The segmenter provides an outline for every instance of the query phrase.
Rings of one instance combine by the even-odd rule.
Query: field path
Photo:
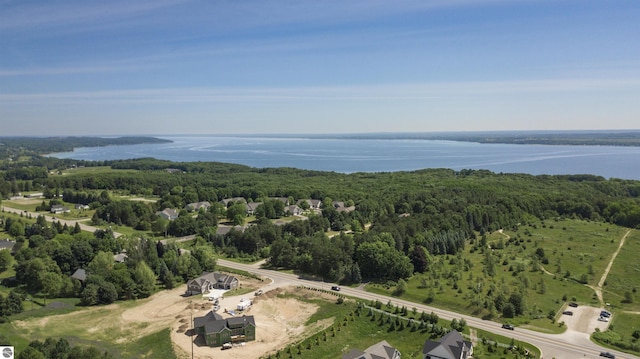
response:
[[[605,270],[599,282],[598,283],[597,287],[591,287],[595,291],[601,306],[604,307],[605,303],[603,298],[602,289],[612,266],[617,256],[621,250],[624,244],[627,237],[631,232],[633,230],[629,229],[624,235],[620,241],[619,245],[617,249],[614,253]]]

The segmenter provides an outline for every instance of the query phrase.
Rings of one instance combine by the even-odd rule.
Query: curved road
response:
[[[84,221],[87,219],[71,220],[63,219],[58,217],[54,215],[31,212],[5,206],[2,206],[2,211],[11,213],[29,215],[34,218],[36,218],[41,215],[43,215],[46,221],[49,222],[59,221],[62,225],[66,224],[70,227],[74,227],[78,223],[81,230],[86,231],[93,233],[100,228],[81,223],[79,222]],[[116,238],[123,234],[116,232],[112,232]]]
[[[541,333],[521,328],[517,328],[513,331],[502,329],[500,323],[481,319],[400,299],[371,293],[355,288],[341,287],[341,294],[369,301],[377,299],[384,303],[390,300],[395,305],[411,308],[415,307],[419,311],[423,311],[427,313],[434,312],[441,318],[447,320],[464,318],[468,326],[509,337],[534,345],[540,349],[542,353],[541,358],[547,359],[600,358],[599,354],[603,351],[608,351],[616,355],[617,359],[638,358],[638,357],[625,353],[600,347],[596,344],[591,342],[587,334],[575,333],[568,333],[558,335]],[[218,259],[218,265],[254,273],[262,276],[270,278],[274,281],[263,289],[268,290],[276,287],[292,285],[298,285],[322,289],[329,289],[335,284],[303,279],[296,275],[260,268],[256,265],[242,264],[220,259]]]

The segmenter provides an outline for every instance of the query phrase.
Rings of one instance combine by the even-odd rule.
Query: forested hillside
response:
[[[471,261],[460,256],[470,243],[475,251],[485,251],[476,238],[500,229],[512,230],[544,221],[572,218],[636,228],[640,223],[640,181],[606,180],[590,175],[566,176],[535,176],[519,174],[497,174],[485,171],[433,169],[411,172],[342,174],[285,168],[259,169],[220,163],[177,163],[147,159],[90,163],[107,167],[96,172],[77,168],[79,163],[64,162],[64,169],[57,160],[39,158],[36,165],[2,171],[0,189],[3,199],[24,192],[41,192],[45,197],[35,209],[45,213],[55,206],[81,204],[90,207],[91,224],[106,228],[89,236],[59,223],[50,226],[42,219],[3,217],[4,230],[21,243],[15,255],[18,285],[33,293],[44,292],[54,295],[79,296],[85,304],[107,303],[113,300],[146,297],[153,291],[154,276],[168,288],[215,267],[215,254],[233,257],[268,258],[271,266],[297,269],[335,282],[357,282],[368,280],[392,283],[429,270],[434,258],[453,255],[466,270],[471,269]],[[160,244],[157,238],[197,235],[189,253],[182,253],[175,244]],[[299,203],[305,210],[304,216],[277,222],[287,214],[282,203],[272,198],[285,198],[289,204]],[[110,225],[134,228],[146,239],[114,237]],[[69,280],[69,275],[80,268],[87,268],[90,275],[83,284]],[[176,209],[179,216],[169,222],[156,214],[166,208]],[[125,250],[130,255],[126,264],[112,264],[111,256]],[[211,207],[194,212],[185,209],[187,204],[208,201]],[[304,200],[315,200],[322,202],[321,210],[312,211]],[[262,202],[253,215],[247,216],[248,203]],[[131,201],[120,196],[154,198],[149,201]],[[342,210],[334,203],[342,203],[353,210]],[[221,226],[238,226],[221,233]],[[219,202],[230,198],[237,199],[226,204]]]

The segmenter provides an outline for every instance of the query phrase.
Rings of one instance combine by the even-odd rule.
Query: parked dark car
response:
[[[516,328],[513,325],[509,324],[504,324],[503,323],[502,328],[510,330],[514,330]]]
[[[564,310],[563,315],[573,316],[573,312],[571,311],[565,311]]]
[[[607,311],[603,311],[605,310],[601,311],[600,316],[608,318],[611,316],[611,313]]]
[[[578,306],[578,304],[574,302],[570,302],[569,304],[568,302],[568,306],[575,308],[579,307]]]
[[[615,359],[615,355],[609,352],[601,352],[600,355],[602,357],[613,359]]]
[[[340,291],[340,287],[338,286],[332,286],[331,289],[335,291]]]

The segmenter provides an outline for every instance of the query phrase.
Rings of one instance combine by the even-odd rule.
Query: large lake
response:
[[[52,154],[53,157],[86,160],[109,160],[151,157],[178,162],[221,162],[241,164],[259,168],[272,167],[287,167],[347,173],[406,171],[429,168],[472,169],[486,169],[494,172],[540,174],[592,174],[610,178],[632,179],[640,180],[640,147],[521,145],[402,139],[370,139],[270,137],[197,136],[156,136],[174,141],[174,143],[80,148],[72,152]]]

